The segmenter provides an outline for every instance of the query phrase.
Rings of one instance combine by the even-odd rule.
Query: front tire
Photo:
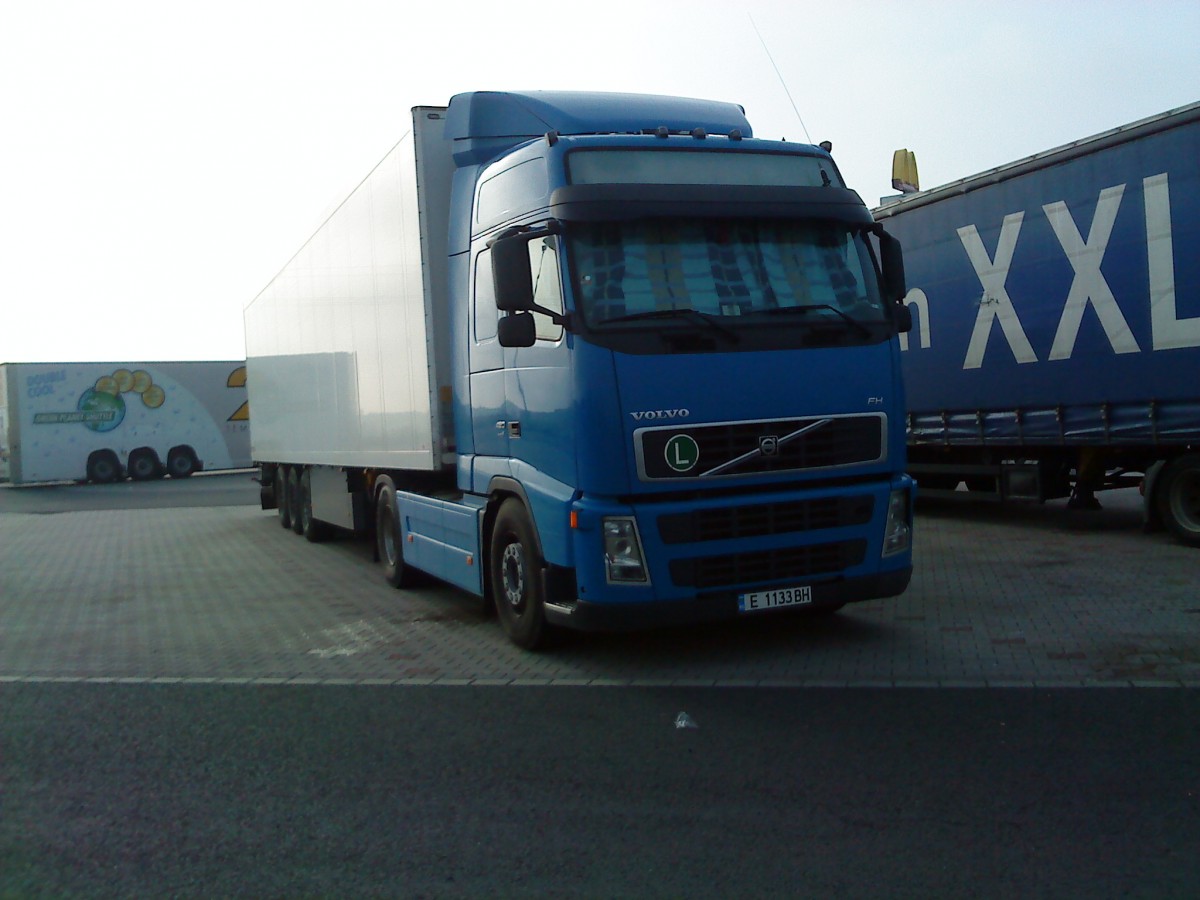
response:
[[[1191,546],[1200,547],[1200,454],[1185,454],[1174,459],[1166,464],[1158,478],[1156,489],[1157,510],[1164,524],[1180,541]]]
[[[416,578],[414,571],[404,563],[396,492],[395,487],[389,482],[384,482],[380,488],[375,510],[375,529],[377,553],[383,567],[385,581],[394,588],[408,587],[415,582]]]
[[[491,534],[489,561],[490,589],[501,624],[510,640],[522,648],[533,650],[544,644],[547,634],[540,562],[534,529],[524,505],[516,499],[510,498],[502,503],[496,517]]]

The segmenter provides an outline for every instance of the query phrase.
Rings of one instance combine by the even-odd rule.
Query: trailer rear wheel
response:
[[[191,448],[184,446],[171,448],[168,454],[167,469],[172,478],[188,478],[198,469],[198,463],[195,455]]]
[[[391,483],[384,482],[380,489],[375,508],[375,530],[377,551],[384,568],[384,576],[387,583],[396,588],[410,586],[416,579],[416,573],[404,562],[398,513],[398,506],[395,488]]]
[[[280,523],[283,528],[290,530],[292,521],[291,497],[288,486],[288,468],[283,466],[278,466],[275,470],[273,482],[274,486],[274,495]]]
[[[92,453],[87,462],[87,479],[98,484],[104,484],[116,482],[122,477],[122,471],[118,457],[112,450],[103,450]]]
[[[1184,454],[1167,463],[1158,478],[1155,491],[1158,511],[1164,524],[1181,541],[1192,546],[1200,547],[1200,454]]]
[[[300,467],[290,467],[288,473],[287,489],[288,503],[291,514],[291,530],[298,535],[303,533],[301,471]]]
[[[501,505],[492,529],[489,559],[490,587],[499,619],[510,640],[526,649],[536,649],[544,643],[547,631],[536,539],[532,524],[523,504],[518,500],[509,498]]]
[[[137,481],[149,480],[161,476],[162,472],[161,466],[157,457],[153,450],[147,449],[133,451],[129,456],[128,465],[128,471],[131,478]]]

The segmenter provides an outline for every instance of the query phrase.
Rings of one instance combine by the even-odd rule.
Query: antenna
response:
[[[779,69],[775,62],[766,42],[754,21],[752,14],[748,12],[747,14],[753,28],[760,41],[767,56],[778,78],[793,109],[809,143],[813,143],[796,105]]]

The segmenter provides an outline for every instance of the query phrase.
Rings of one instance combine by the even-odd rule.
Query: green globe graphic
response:
[[[126,410],[125,403],[120,396],[89,388],[80,397],[77,408],[81,412],[112,412],[111,416],[97,417],[98,421],[84,421],[85,426],[96,432],[106,432],[117,428],[123,420]]]

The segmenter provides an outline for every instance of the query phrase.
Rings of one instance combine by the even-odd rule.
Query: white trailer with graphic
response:
[[[196,362],[80,363],[11,363],[0,365],[0,479],[19,484],[71,481],[105,483],[124,479],[183,478],[201,470],[242,469],[251,466],[245,368],[243,361]]]

